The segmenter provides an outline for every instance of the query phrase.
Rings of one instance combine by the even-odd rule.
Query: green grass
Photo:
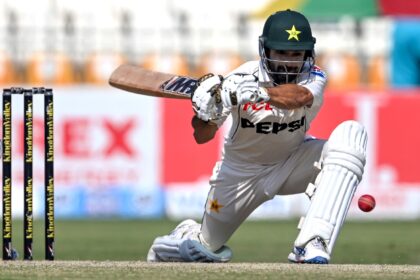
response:
[[[35,220],[34,256],[37,261],[29,262],[18,261],[12,262],[0,262],[0,279],[227,279],[337,279],[420,279],[420,221],[358,222],[351,221],[346,223],[338,240],[333,257],[333,264],[327,266],[287,264],[287,257],[297,233],[297,221],[280,221],[246,222],[228,243],[234,253],[234,260],[228,264],[149,264],[144,262],[150,245],[156,236],[169,233],[177,223],[172,221],[100,220],[67,221],[59,220],[56,224],[56,262],[39,261],[44,258],[43,223]],[[15,222],[13,228],[13,245],[22,255],[22,222]]]
[[[106,279],[189,279],[223,279],[227,280],[242,279],[248,280],[273,279],[377,279],[396,279],[400,280],[407,279],[420,279],[420,266],[364,265],[301,265],[270,263],[243,263],[221,264],[183,263],[161,263],[153,264],[142,262],[95,262],[89,261],[79,262],[69,261],[65,262],[59,261],[53,263],[43,262],[19,262],[0,263],[0,279]]]
[[[68,221],[58,220],[56,224],[56,260],[144,260],[150,245],[156,236],[169,233],[178,222],[163,220],[153,220],[149,221],[139,220],[83,220],[79,221],[67,220]],[[337,242],[333,257],[333,263],[340,264],[420,264],[420,221],[394,222],[357,222],[351,221],[346,223]],[[287,257],[297,233],[297,221],[263,221],[259,222],[247,222],[239,229],[228,243],[234,253],[234,262],[287,262]],[[44,255],[43,225],[41,221],[35,221],[34,257],[38,260],[42,260]],[[22,222],[15,222],[13,229],[13,245],[22,255]]]

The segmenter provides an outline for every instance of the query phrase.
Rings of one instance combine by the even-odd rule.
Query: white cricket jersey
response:
[[[225,139],[222,158],[224,162],[231,166],[251,171],[260,169],[261,167],[284,163],[290,155],[295,151],[304,140],[310,124],[319,111],[323,101],[323,93],[326,82],[326,75],[319,68],[315,66],[309,75],[302,75],[297,84],[304,86],[314,95],[313,105],[291,110],[281,109],[264,102],[256,104],[247,104],[233,107],[230,111],[225,112],[225,117],[230,114],[232,118],[232,124],[230,130]],[[259,61],[251,61],[242,65],[229,74],[244,73],[258,75],[260,84],[266,86],[270,81],[268,76],[261,66]]]

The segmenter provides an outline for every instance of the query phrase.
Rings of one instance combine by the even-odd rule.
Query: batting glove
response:
[[[221,90],[220,94],[223,105],[227,108],[230,108],[237,105],[241,105],[245,104],[249,102],[256,103],[269,100],[269,96],[264,88],[259,87],[258,79],[255,75],[249,74],[232,74],[223,81]]]
[[[205,75],[198,80],[199,85],[195,91],[192,96],[192,107],[197,117],[202,120],[207,122],[211,122],[217,124],[221,117],[223,108],[221,103],[220,98],[219,92],[223,77],[219,75],[215,76],[211,73]]]

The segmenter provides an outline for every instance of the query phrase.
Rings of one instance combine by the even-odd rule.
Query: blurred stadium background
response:
[[[19,86],[40,86],[53,87],[55,92],[56,172],[56,219],[113,218],[158,219],[165,218],[177,220],[189,217],[200,219],[208,189],[207,182],[223,142],[223,135],[208,145],[198,146],[193,142],[190,121],[192,114],[189,102],[180,100],[166,100],[135,95],[110,88],[107,84],[108,74],[121,63],[132,63],[154,70],[197,76],[209,72],[225,74],[245,61],[258,59],[258,39],[265,19],[274,11],[289,8],[300,11],[310,18],[316,39],[317,64],[325,70],[329,77],[324,109],[311,128],[311,134],[326,138],[336,125],[346,119],[357,119],[367,127],[369,134],[368,160],[364,179],[355,196],[370,192],[377,200],[377,208],[371,213],[363,213],[353,204],[349,214],[350,219],[418,219],[420,215],[420,175],[418,162],[420,135],[417,131],[420,115],[416,112],[420,106],[420,53],[419,48],[420,0],[348,0],[344,1],[324,0],[234,0],[192,1],[158,0],[150,1],[126,0],[84,0],[60,1],[2,0],[0,4],[0,83],[2,87]],[[277,198],[263,205],[252,215],[252,219],[286,219],[298,217],[305,212],[308,201],[304,195]],[[35,188],[35,216],[43,217],[42,195],[43,170],[42,161],[42,105],[35,105]],[[15,217],[22,217],[23,204],[22,177],[22,128],[14,129],[15,146],[13,207]],[[20,112],[23,102],[18,100],[14,105],[15,112]],[[16,113],[14,120],[17,126],[22,123],[22,116]]]

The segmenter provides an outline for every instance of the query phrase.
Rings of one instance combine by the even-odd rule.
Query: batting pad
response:
[[[181,239],[172,239],[168,236],[164,236],[162,237],[157,237],[154,241],[148,253],[147,258],[147,262],[182,262],[184,261],[182,257],[179,252],[179,248],[183,240]]]
[[[183,260],[187,262],[229,262],[232,258],[232,252],[230,248],[226,246],[222,246],[218,251],[212,252],[199,242],[195,240],[188,239],[182,242],[180,247],[179,252]]]
[[[331,255],[336,239],[339,233],[348,211],[352,199],[358,185],[362,178],[365,163],[367,139],[367,134],[363,126],[354,121],[347,121],[342,123],[334,130],[324,148],[321,160],[321,170],[315,181],[315,192],[311,199],[311,204],[302,224],[300,232],[295,242],[295,247],[304,247],[309,241],[318,236],[322,238],[328,245],[328,250]]]
[[[157,237],[154,241],[148,253],[147,258],[147,262],[179,262],[190,261],[186,260],[181,256],[180,251],[181,244],[186,240],[199,240],[199,236],[200,230],[201,225],[190,219],[188,219],[183,221],[168,235]]]

